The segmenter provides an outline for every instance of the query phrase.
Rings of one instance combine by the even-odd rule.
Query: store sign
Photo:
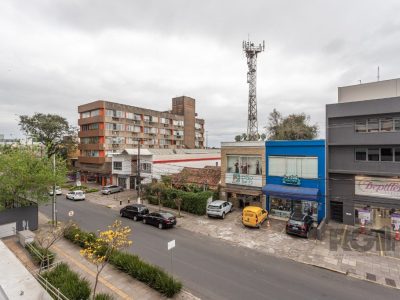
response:
[[[369,196],[376,197],[398,199],[400,199],[400,179],[394,178],[369,177],[363,176],[355,176],[355,195]]]
[[[371,212],[368,210],[360,210],[359,209],[358,214],[360,221],[360,223],[363,225],[370,223],[371,219]]]
[[[234,184],[248,186],[258,187],[262,187],[262,176],[260,175],[253,175],[234,173],[226,173],[225,180],[226,183],[230,184]]]
[[[298,176],[294,175],[287,176],[285,175],[282,180],[283,183],[289,185],[295,185],[299,186],[301,183],[300,178]]]
[[[391,216],[391,223],[393,227],[393,230],[399,231],[400,229],[400,214],[397,213],[393,213]]]

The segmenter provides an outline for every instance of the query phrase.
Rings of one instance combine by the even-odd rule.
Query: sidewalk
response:
[[[182,217],[178,219],[177,226],[191,231],[227,241],[236,246],[251,248],[266,254],[287,258],[299,262],[327,269],[360,279],[367,280],[390,287],[400,288],[400,242],[392,240],[394,251],[384,251],[393,249],[385,247],[385,241],[379,236],[372,240],[360,235],[353,237],[349,232],[350,227],[339,224],[328,227],[324,240],[298,238],[285,233],[284,221],[276,220],[270,220],[270,227],[265,222],[260,230],[243,227],[241,220],[241,212],[236,210],[227,215],[225,219],[212,219],[205,216],[198,216],[185,212],[181,212]],[[105,206],[117,211],[128,204],[128,198],[132,204],[136,198],[133,191],[125,191],[121,193],[106,196],[98,193],[92,194],[87,194],[87,201]],[[372,243],[372,247],[368,247],[367,251],[361,250],[366,242]],[[158,210],[158,206],[151,205],[144,201],[150,210]],[[167,208],[161,209],[170,211],[177,215],[177,211]]]
[[[142,300],[164,299],[168,299],[156,291],[145,284],[120,271],[111,265],[107,265],[103,270],[99,278],[97,293],[101,292],[111,294],[117,299],[138,299]],[[78,273],[83,277],[87,278],[93,287],[94,285],[96,273],[96,266],[80,255],[81,248],[65,239],[60,239],[56,244],[52,246],[51,250],[56,253],[56,261],[60,261],[67,262],[71,269]],[[172,299],[183,300],[191,300],[197,298],[186,291],[183,291]],[[48,218],[40,213],[39,218],[40,227],[47,226]]]

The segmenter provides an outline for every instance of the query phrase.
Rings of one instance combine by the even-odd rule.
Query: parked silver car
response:
[[[104,186],[101,191],[102,194],[107,195],[114,193],[120,192],[124,190],[123,189],[121,186],[113,185],[107,185],[109,186]]]
[[[220,217],[224,219],[226,214],[232,211],[232,206],[233,206],[231,202],[220,200],[216,200],[211,202],[210,202],[207,207],[207,213],[208,217]]]

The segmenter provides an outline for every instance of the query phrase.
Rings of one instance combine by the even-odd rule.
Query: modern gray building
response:
[[[338,103],[326,105],[326,137],[327,165],[326,169],[327,187],[327,217],[331,220],[352,225],[363,225],[374,230],[381,230],[385,225],[395,229],[400,225],[400,79],[389,80],[338,88]]]

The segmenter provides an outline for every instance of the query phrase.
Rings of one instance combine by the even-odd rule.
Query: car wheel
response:
[[[125,216],[123,212],[120,212],[120,216],[122,217],[126,217]]]
[[[133,219],[135,221],[139,220],[138,219],[137,216],[134,216]]]
[[[163,227],[164,227],[162,223],[159,223],[158,227],[159,229],[163,229]]]
[[[142,223],[143,221],[143,224],[146,224],[146,219],[143,219]]]
[[[222,219],[225,219],[225,212],[223,212],[222,215]]]

